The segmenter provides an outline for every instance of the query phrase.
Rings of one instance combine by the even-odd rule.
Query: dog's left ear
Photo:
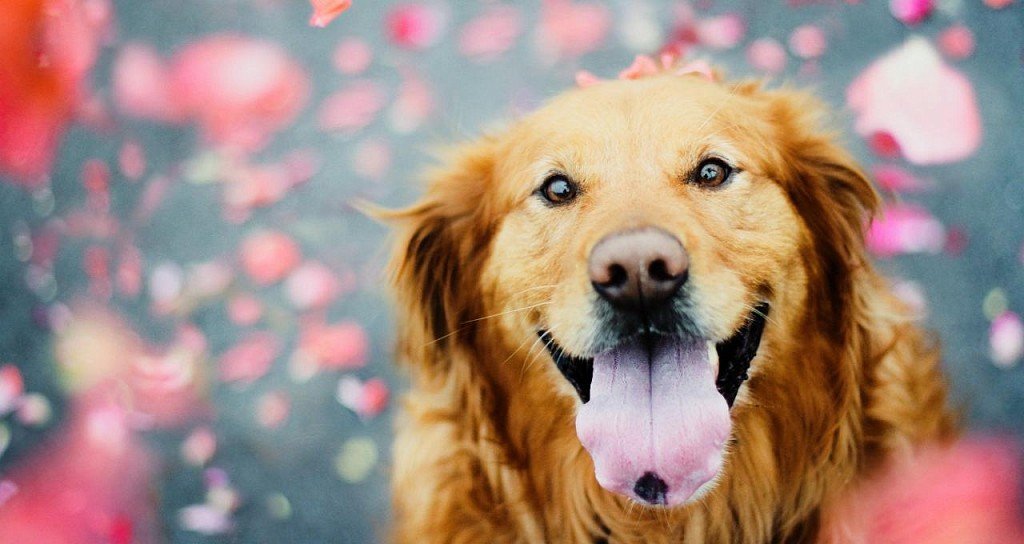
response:
[[[821,275],[818,287],[824,291],[816,297],[819,301],[829,301],[822,311],[833,319],[841,319],[848,308],[847,297],[851,290],[850,282],[854,270],[868,265],[864,242],[865,228],[880,206],[880,199],[872,184],[854,160],[836,141],[835,133],[827,128],[826,114],[828,110],[821,101],[809,93],[784,89],[764,92],[778,144],[781,171],[776,174],[785,187],[794,206],[803,219],[814,242],[815,262],[809,262],[812,271]]]
[[[473,319],[480,317],[482,310],[479,280],[494,224],[487,193],[492,187],[496,142],[490,137],[454,148],[444,155],[442,166],[428,173],[429,183],[426,192],[419,202],[405,209],[374,214],[393,224],[398,235],[389,268],[398,303],[398,349],[402,358],[416,370],[436,376],[450,360],[449,351],[453,346],[470,341]]]

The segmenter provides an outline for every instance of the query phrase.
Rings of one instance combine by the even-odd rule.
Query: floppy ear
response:
[[[445,165],[430,172],[427,191],[420,201],[405,209],[377,214],[394,222],[398,234],[389,268],[391,280],[397,296],[398,314],[398,351],[406,361],[429,373],[449,359],[447,355],[453,346],[470,342],[473,334],[473,320],[482,315],[482,298],[479,285],[480,273],[488,251],[487,246],[494,226],[486,197],[493,178],[495,143],[490,137],[456,148],[448,154]]]
[[[814,246],[805,259],[812,274],[810,301],[820,306],[819,317],[838,324],[847,323],[853,272],[857,269],[870,266],[865,253],[864,237],[866,225],[877,211],[880,204],[879,196],[863,172],[850,155],[837,144],[833,133],[823,128],[824,113],[828,110],[818,99],[807,93],[788,90],[767,91],[780,152],[783,171],[779,173],[794,206],[808,227]]]

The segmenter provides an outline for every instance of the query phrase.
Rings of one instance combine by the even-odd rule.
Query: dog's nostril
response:
[[[641,499],[651,504],[666,504],[666,498],[668,487],[665,481],[652,472],[646,472],[637,481],[634,486],[634,493]]]
[[[625,285],[628,280],[628,273],[622,265],[614,263],[609,266],[608,273],[609,271],[609,280],[602,285],[606,287],[619,287]]]
[[[676,278],[668,271],[667,265],[663,259],[656,259],[649,264],[648,269],[648,274],[654,281],[671,281]]]

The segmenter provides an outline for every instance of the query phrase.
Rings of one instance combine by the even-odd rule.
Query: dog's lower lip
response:
[[[757,353],[770,306],[766,301],[756,305],[743,324],[731,337],[714,345],[718,355],[718,371],[716,379],[716,387],[731,408],[740,388],[747,379],[750,364]],[[591,383],[593,376],[593,358],[570,355],[556,341],[547,329],[539,329],[537,333],[548,350],[557,367],[577,392],[584,404],[589,401]]]

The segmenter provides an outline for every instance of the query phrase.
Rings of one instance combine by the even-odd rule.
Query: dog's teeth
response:
[[[709,358],[709,363],[713,371],[713,375],[717,378],[719,367],[719,359],[717,350],[715,342],[707,341],[707,346]]]

